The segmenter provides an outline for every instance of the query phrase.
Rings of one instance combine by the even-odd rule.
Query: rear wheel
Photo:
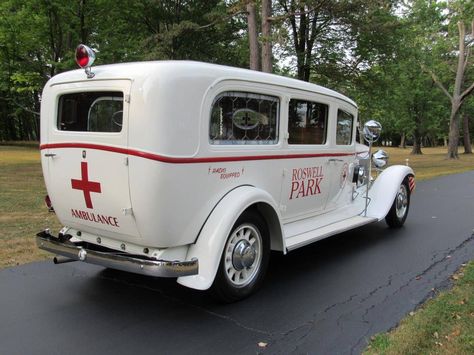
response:
[[[410,191],[407,178],[406,177],[400,186],[394,201],[392,205],[390,210],[385,219],[389,227],[394,228],[398,228],[403,226],[408,214],[410,202]]]
[[[225,245],[217,274],[211,289],[215,297],[222,302],[229,303],[237,301],[247,297],[258,289],[261,285],[268,265],[270,244],[267,225],[261,216],[255,212],[246,211],[239,218],[234,225]]]

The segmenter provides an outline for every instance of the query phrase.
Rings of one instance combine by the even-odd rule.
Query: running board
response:
[[[327,225],[323,227],[299,234],[292,236],[285,240],[285,246],[288,251],[294,250],[303,246],[334,235],[371,223],[378,221],[376,218],[364,217],[360,216],[356,216],[344,220]]]

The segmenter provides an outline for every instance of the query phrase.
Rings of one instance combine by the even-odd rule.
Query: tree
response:
[[[256,7],[255,2],[251,1],[246,5],[247,14],[248,34],[249,43],[250,63],[250,70],[260,70],[259,52],[258,39],[258,35],[256,15]]]
[[[52,76],[64,70],[72,68],[74,62],[73,55],[75,47],[83,39],[87,39],[87,34],[94,30],[89,28],[90,20],[90,2],[85,0],[79,1],[70,1],[47,0],[38,1],[30,0],[5,0],[0,5],[0,70],[2,86],[0,84],[0,104],[4,109],[0,114],[0,140],[37,140],[39,136],[39,114],[41,91],[47,80]]]
[[[464,89],[465,74],[469,64],[471,48],[470,45],[473,40],[468,40],[466,37],[466,31],[464,22],[458,21],[457,26],[459,31],[458,40],[458,58],[455,73],[455,78],[451,93],[433,71],[430,71],[431,76],[436,84],[449,99],[451,104],[451,111],[449,119],[449,141],[447,158],[452,159],[458,159],[459,131],[459,111],[463,103],[468,96],[474,89],[474,81],[471,85]],[[474,38],[474,18],[471,25],[471,38]]]
[[[272,49],[271,28],[272,4],[271,0],[262,0],[262,71],[265,72],[272,73]]]
[[[437,56],[433,56],[433,41],[430,34],[438,32],[443,19],[438,8],[430,5],[424,0],[416,3],[403,14],[393,17],[385,11],[373,9],[373,22],[379,23],[383,34],[390,28],[390,44],[385,45],[372,36],[371,32],[363,29],[358,30],[356,53],[363,59],[366,65],[349,76],[351,83],[347,93],[358,100],[360,111],[360,116],[374,118],[380,121],[384,128],[383,139],[404,146],[405,138],[413,145],[412,154],[422,154],[422,144],[432,144],[438,141],[445,133],[447,122],[445,118],[448,113],[443,102],[444,98],[431,79],[420,68],[419,63],[430,63],[439,67]]]
[[[0,4],[0,140],[37,140],[39,136],[39,109],[42,89],[48,79],[60,72],[76,68],[74,61],[74,50],[79,43],[85,43],[100,51],[95,64],[101,64],[153,59],[189,59],[248,67],[248,56],[244,49],[249,46],[241,34],[246,25],[244,19],[225,2],[218,0],[205,1],[201,0],[184,1],[180,0],[138,0],[133,2],[102,0],[3,0]]]
[[[258,11],[258,7],[255,0],[250,0],[245,5],[247,16],[247,29],[249,45],[249,55],[250,69],[260,71],[271,73],[273,68],[272,61],[272,35],[271,31],[272,11],[272,4],[271,0],[261,0],[261,12]],[[261,14],[261,31],[259,30],[257,18],[257,14]]]
[[[443,3],[429,4],[433,8],[437,8],[439,12],[443,14],[443,19],[440,23],[437,31],[432,31],[431,38],[432,43],[431,50],[433,57],[431,62],[422,63],[422,67],[429,75],[441,91],[448,99],[450,104],[449,125],[449,140],[447,158],[456,160],[459,156],[458,152],[460,125],[460,110],[464,102],[474,89],[474,80],[472,80],[472,61],[470,57],[474,40],[474,5],[471,1],[456,0]],[[421,0],[416,3],[423,3]]]
[[[282,18],[288,21],[289,23],[293,47],[297,63],[296,74],[298,79],[306,81],[310,80],[311,65],[313,57],[313,52],[316,40],[319,34],[329,28],[332,19],[329,7],[326,1],[310,1],[310,2],[291,0],[279,0],[278,3],[283,14]]]
[[[397,26],[397,20],[392,10],[393,2],[389,0],[383,0],[371,2],[361,0],[347,1],[307,0],[278,0],[274,17],[284,22],[283,33],[287,32],[289,39],[280,44],[285,48],[285,55],[294,55],[296,62],[296,75],[298,79],[306,81],[312,79],[324,84],[328,83],[334,87],[334,82],[341,83],[361,69],[380,59],[392,51],[392,39],[393,25]]]

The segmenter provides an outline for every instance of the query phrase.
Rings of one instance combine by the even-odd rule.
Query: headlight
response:
[[[357,187],[363,186],[366,180],[366,169],[364,166],[358,165],[360,166],[356,166],[354,170],[353,183],[357,183]]]
[[[377,150],[372,156],[372,160],[375,166],[375,167],[379,168],[379,169],[384,167],[387,165],[389,157],[388,153],[383,150]]]

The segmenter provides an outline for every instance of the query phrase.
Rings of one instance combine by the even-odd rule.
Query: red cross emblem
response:
[[[88,167],[87,162],[81,162],[81,180],[71,179],[71,184],[73,189],[82,190],[86,204],[87,208],[92,209],[93,207],[91,197],[91,192],[97,193],[101,193],[101,184],[98,182],[89,181],[88,174]]]

